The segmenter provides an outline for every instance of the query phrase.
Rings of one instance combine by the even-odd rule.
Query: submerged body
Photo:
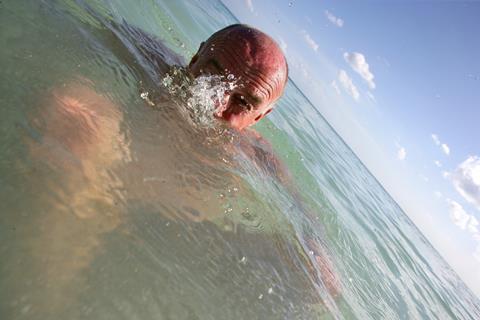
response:
[[[60,263],[48,266],[55,298],[48,304],[53,313],[62,306],[72,285],[79,286],[79,272],[85,270],[96,254],[102,250],[101,238],[113,230],[121,230],[125,216],[117,210],[117,200],[159,210],[167,221],[187,223],[205,223],[209,231],[212,221],[220,228],[227,228],[223,237],[231,238],[229,228],[222,222],[230,204],[224,196],[213,191],[218,189],[229,190],[243,184],[230,170],[236,170],[236,160],[247,159],[259,170],[286,186],[299,206],[301,201],[285,168],[275,155],[269,143],[254,131],[244,127],[259,120],[272,109],[272,104],[279,96],[284,87],[268,91],[251,106],[249,101],[239,101],[242,96],[261,96],[261,87],[253,86],[254,81],[230,94],[232,100],[218,106],[215,115],[234,130],[228,131],[220,130],[221,134],[191,126],[182,111],[171,106],[173,97],[167,92],[159,91],[145,103],[144,114],[134,121],[145,122],[145,127],[157,126],[162,128],[162,136],[154,135],[141,129],[128,135],[122,132],[123,115],[121,109],[103,93],[94,90],[95,84],[85,78],[52,90],[44,105],[43,110],[32,122],[44,136],[43,143],[29,142],[32,155],[53,163],[65,174],[62,203],[68,203],[68,209],[57,207],[49,220],[60,226],[68,220],[70,226],[73,222],[60,212],[70,209],[82,221],[84,236],[69,237],[76,232],[55,230],[56,241],[66,241],[75,250]],[[339,295],[339,284],[327,255],[313,239],[306,240],[306,245],[294,238],[294,243],[289,245],[288,240],[274,234],[251,236],[268,247],[272,245],[280,248],[277,261],[282,261],[297,273],[310,303],[319,301],[314,284],[325,286],[333,297]],[[158,41],[136,29],[126,26],[136,37],[137,56],[124,55],[126,61],[132,63],[137,59],[144,59],[158,77],[163,77],[170,67],[169,63],[181,61]],[[140,137],[151,141],[154,148],[141,149],[132,148],[132,141]],[[195,63],[201,64],[197,53],[189,67],[195,77]],[[54,144],[69,154],[64,157],[57,157],[59,151],[51,149]],[[189,154],[198,154],[198,146],[204,147],[203,154],[189,159]],[[122,184],[122,175],[128,175],[129,185]],[[111,45],[122,46],[121,42],[113,37]],[[51,254],[64,255],[53,247]],[[219,158],[225,164],[225,168],[218,167]],[[112,180],[112,172],[116,172],[118,179]],[[61,279],[55,278],[58,273],[65,274]],[[157,117],[158,112],[164,113],[166,117]],[[104,214],[97,215],[99,206]],[[313,253],[313,259],[308,258],[309,252]],[[266,255],[265,261],[273,260]],[[243,234],[237,229],[239,238]],[[298,252],[293,258],[291,252]]]

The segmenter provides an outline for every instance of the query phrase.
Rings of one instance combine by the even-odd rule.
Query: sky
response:
[[[357,155],[470,288],[480,297],[480,139],[476,138],[480,114],[480,2],[372,1],[367,2],[278,0],[222,0],[241,22],[257,27],[276,39],[287,57],[291,78]]]

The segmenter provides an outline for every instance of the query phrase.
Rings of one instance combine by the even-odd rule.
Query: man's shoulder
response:
[[[254,129],[248,128],[243,131],[244,136],[248,139],[251,144],[257,147],[270,150],[273,152],[273,149],[271,143],[258,132]]]
[[[167,70],[170,65],[185,65],[185,59],[171,49],[164,40],[157,36],[149,33],[133,25],[131,25],[123,22],[122,27],[135,45],[136,49],[139,50],[143,57],[151,63],[155,64],[157,68],[163,69]]]
[[[262,156],[262,158],[267,157],[274,157],[275,153],[271,143],[258,132],[252,129],[246,129],[242,132],[244,143],[252,154],[257,157]]]
[[[274,149],[271,143],[259,133],[253,129],[244,130],[245,137],[248,142],[249,155],[256,164],[259,167],[263,169],[274,176],[278,178],[279,174],[284,171],[283,166]]]

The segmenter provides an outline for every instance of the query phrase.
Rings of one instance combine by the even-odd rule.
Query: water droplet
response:
[[[253,221],[255,218],[255,216],[249,213],[248,208],[246,209],[248,210],[243,211],[241,214],[243,217],[249,221]]]
[[[31,309],[31,305],[27,305],[25,306],[21,309],[21,313],[23,314],[27,314],[30,310]]]
[[[164,87],[168,87],[172,84],[173,80],[171,76],[168,74],[163,78],[162,83]]]

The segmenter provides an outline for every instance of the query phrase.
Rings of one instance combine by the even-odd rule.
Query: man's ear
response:
[[[192,58],[189,64],[189,68],[190,67],[198,60],[199,54],[203,47],[205,43],[206,42],[202,42],[199,47],[199,48],[197,52]]]
[[[255,123],[257,122],[267,115],[273,110],[273,106],[267,110],[263,113],[262,113],[256,117],[254,121],[255,121]]]
[[[267,115],[273,110],[274,106],[272,106],[265,112],[264,112],[263,116],[266,116]]]

